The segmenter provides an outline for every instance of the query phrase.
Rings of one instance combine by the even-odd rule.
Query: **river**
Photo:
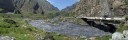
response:
[[[97,29],[99,28],[92,27],[88,25],[84,25],[83,27],[83,25],[79,25],[68,22],[62,22],[58,24],[60,25],[54,25],[46,22],[42,20],[33,20],[28,23],[31,24],[33,26],[46,31],[49,32],[55,32],[61,34],[69,35],[76,36],[88,36],[86,37],[98,36],[111,35],[111,33],[102,31],[102,30]]]

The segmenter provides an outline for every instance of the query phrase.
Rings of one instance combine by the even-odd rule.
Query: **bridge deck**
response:
[[[111,18],[99,17],[77,17],[80,18],[84,18],[92,20],[109,20],[107,21],[112,20],[118,20],[119,21],[127,19],[124,17],[115,17]]]

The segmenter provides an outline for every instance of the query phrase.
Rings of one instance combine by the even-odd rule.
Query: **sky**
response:
[[[80,0],[46,0],[49,2],[60,10],[61,10],[69,6],[70,6],[79,1]]]

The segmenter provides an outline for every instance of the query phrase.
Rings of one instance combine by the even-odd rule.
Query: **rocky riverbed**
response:
[[[85,36],[89,37],[96,36],[111,35],[111,33],[102,31],[103,30],[98,30],[100,29],[96,28],[86,25],[82,26],[84,25],[79,25],[68,22],[62,22],[58,24],[60,25],[54,25],[46,22],[42,20],[33,20],[29,22],[30,25],[31,23],[31,25],[40,29],[42,29],[48,32],[55,32],[61,34],[69,35],[76,36]]]

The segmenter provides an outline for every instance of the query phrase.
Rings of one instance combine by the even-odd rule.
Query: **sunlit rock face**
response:
[[[76,12],[79,14],[84,14],[86,16],[103,16],[107,15],[108,17],[119,16],[123,16],[128,13],[127,11],[126,13],[127,9],[128,11],[127,6],[125,2],[127,1],[123,0],[80,0],[80,2],[77,6],[76,8]]]
[[[119,32],[114,32],[116,33],[112,34],[112,40],[119,40],[123,39],[123,34]]]
[[[128,30],[126,30],[124,31],[122,32],[124,33],[116,32],[112,34],[112,39],[110,40],[128,40]]]

